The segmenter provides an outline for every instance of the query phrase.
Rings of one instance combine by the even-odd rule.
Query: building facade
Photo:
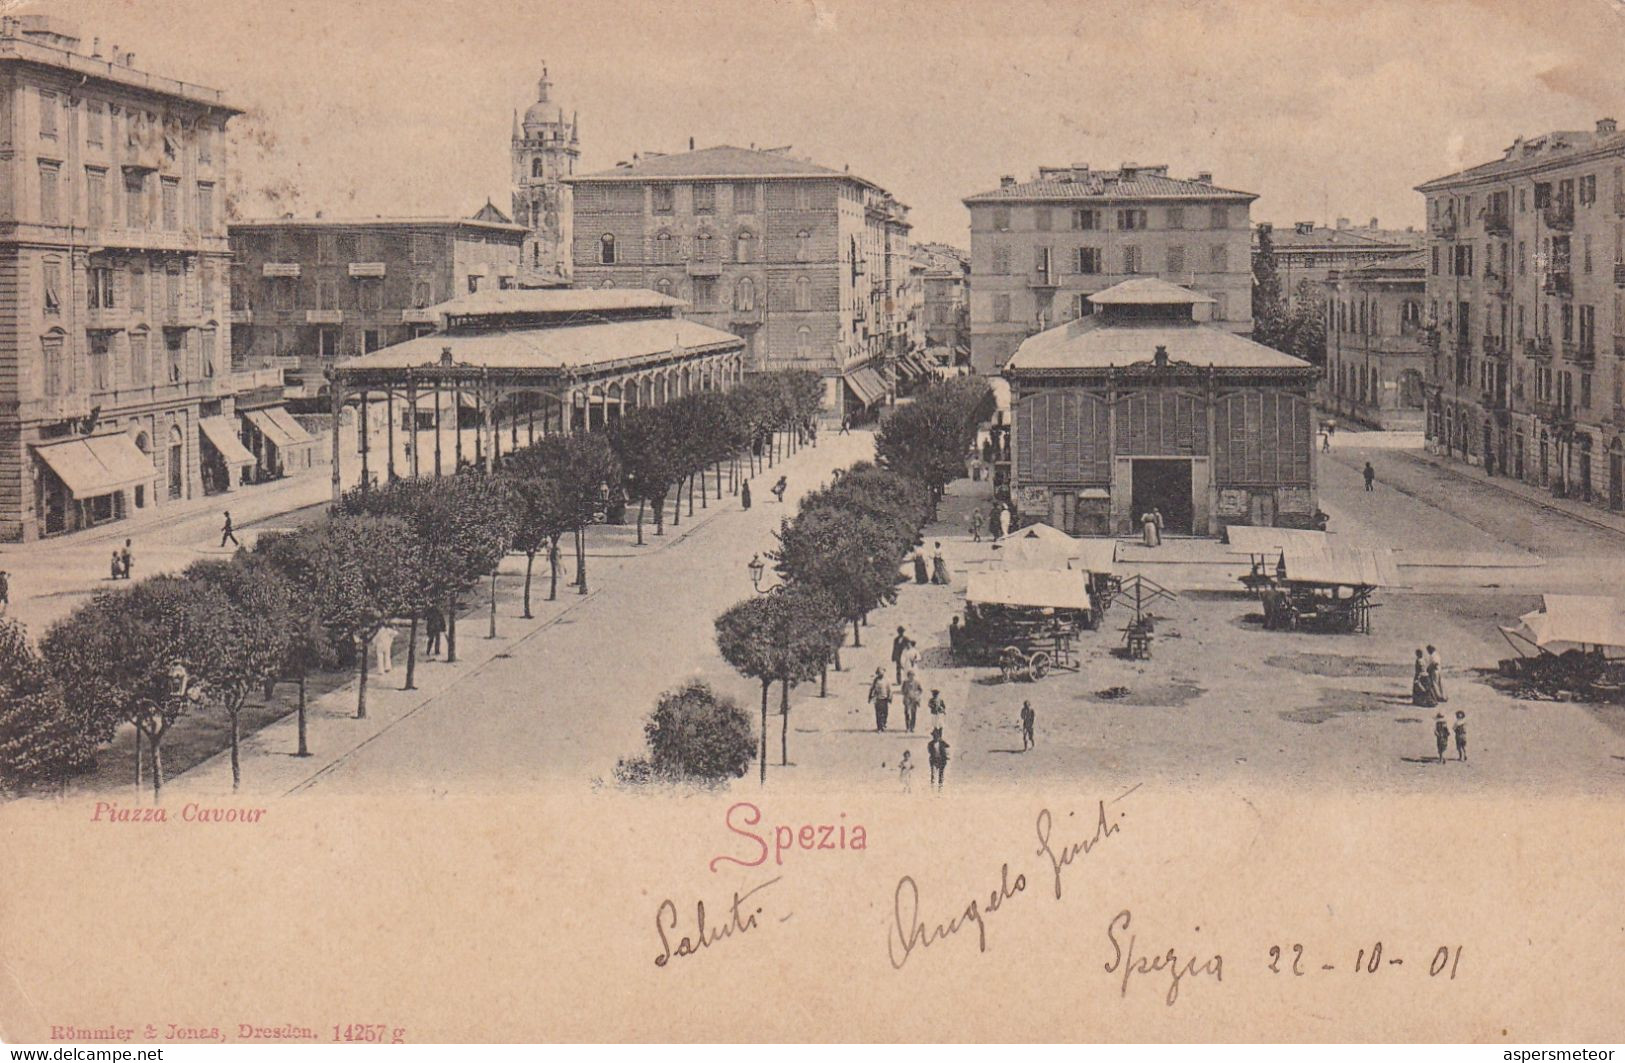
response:
[[[923,312],[925,320],[925,344],[934,361],[945,366],[968,364],[970,348],[968,301],[970,262],[966,252],[946,244],[927,243],[915,245],[916,260],[923,264]]]
[[[1256,195],[1217,187],[1207,172],[1188,180],[1168,177],[1168,167],[1125,164],[1118,170],[1102,171],[1080,164],[1069,167],[1042,167],[1029,183],[1004,176],[998,189],[965,198],[971,221],[970,363],[978,373],[994,374],[1028,336],[1091,311],[1090,296],[1127,279],[1149,275],[1197,290],[1212,300],[1201,308],[1218,326],[1243,335],[1251,332],[1250,206]]]
[[[1308,363],[1196,318],[1196,310],[1212,298],[1153,278],[1127,281],[1092,296],[1093,311],[1028,338],[1002,368],[1011,389],[1010,499],[1025,521],[1042,520],[1070,534],[1119,535],[1134,531],[1143,513],[1159,510],[1169,533],[1215,536],[1231,524],[1309,528],[1317,523],[1314,387],[1320,371]]]
[[[1372,218],[1366,227],[1353,227],[1347,218],[1337,218],[1335,227],[1320,226],[1312,222],[1298,222],[1289,228],[1260,221],[1254,230],[1253,251],[1258,252],[1261,236],[1267,232],[1271,244],[1283,298],[1295,299],[1305,292],[1317,300],[1322,297],[1324,285],[1333,271],[1343,271],[1405,257],[1425,247],[1425,233],[1413,230],[1387,230],[1380,228],[1378,219]]]
[[[1436,324],[1428,382],[1427,439],[1436,452],[1615,510],[1625,507],[1625,284],[1625,138],[1612,119],[1602,119],[1593,130],[1555,132],[1514,142],[1501,158],[1418,186],[1426,199],[1429,235],[1426,290],[1428,321]]]
[[[649,288],[688,301],[690,319],[735,333],[746,342],[746,363],[753,369],[799,368],[817,371],[826,379],[826,412],[836,417],[885,402],[892,388],[889,364],[908,354],[909,225],[906,207],[871,181],[773,151],[722,146],[672,155],[648,154],[613,169],[566,179],[574,191],[574,266],[576,283],[583,287]]]
[[[1423,308],[1426,302],[1426,252],[1416,251],[1404,257],[1348,269],[1333,269],[1321,287],[1326,331],[1326,373],[1320,384],[1321,407],[1356,421],[1384,429],[1422,430],[1430,352]]]
[[[565,179],[574,174],[580,148],[578,118],[573,111],[567,120],[562,104],[553,99],[552,85],[545,64],[537,89],[537,100],[525,112],[522,121],[516,112],[512,140],[513,176],[513,221],[529,230],[521,254],[521,284],[526,287],[541,287],[572,277],[572,189]]]
[[[0,539],[17,540],[70,531],[239,484],[246,464],[231,442],[234,391],[266,381],[240,381],[232,372],[227,293],[230,253],[222,214],[227,190],[226,124],[239,112],[217,91],[141,71],[131,55],[83,48],[74,28],[46,15],[0,19],[0,293]]]
[[[294,392],[311,398],[323,389],[325,371],[337,360],[363,354],[434,330],[440,317],[436,305],[473,292],[518,287],[522,247],[532,234],[524,227],[504,222],[449,218],[385,219],[312,219],[233,222],[229,229],[233,262],[230,293],[235,362],[284,366]]]

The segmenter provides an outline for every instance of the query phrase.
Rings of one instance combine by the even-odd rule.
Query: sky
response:
[[[1420,182],[1500,155],[1513,138],[1625,117],[1625,0],[1048,0],[336,0],[0,0],[0,9],[60,15],[77,25],[87,50],[93,37],[136,53],[137,68],[222,89],[274,146],[238,153],[248,215],[267,211],[260,188],[297,188],[293,209],[336,216],[471,214],[489,198],[509,209],[512,113],[529,105],[544,61],[554,81],[554,98],[581,116],[581,173],[607,168],[637,152],[725,144],[791,147],[793,155],[864,175],[911,205],[916,239],[968,243],[965,197],[1046,165],[1168,164],[1176,177],[1211,170],[1217,185],[1257,193],[1253,220],[1422,224]]]

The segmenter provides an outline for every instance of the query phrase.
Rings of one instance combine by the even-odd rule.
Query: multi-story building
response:
[[[1318,300],[1323,293],[1322,287],[1334,270],[1346,270],[1404,257],[1425,247],[1425,234],[1414,229],[1390,230],[1381,228],[1376,217],[1365,227],[1352,227],[1349,219],[1339,217],[1334,228],[1307,221],[1288,227],[1259,222],[1254,230],[1253,251],[1258,252],[1260,235],[1269,234],[1282,296],[1292,300],[1305,290]]]
[[[240,364],[268,363],[287,366],[290,385],[313,397],[322,389],[325,371],[338,359],[363,354],[434,330],[440,317],[436,305],[471,292],[518,287],[521,246],[533,236],[529,229],[503,221],[452,218],[336,219],[319,218],[234,222],[229,229],[234,262],[230,288],[234,360]]]
[[[648,288],[687,300],[691,319],[741,335],[751,369],[800,368],[818,371],[827,380],[826,412],[837,416],[885,402],[891,388],[887,364],[902,355],[908,329],[904,300],[909,277],[907,208],[873,182],[776,151],[721,146],[671,155],[647,153],[613,169],[564,179],[574,190],[574,270],[578,286]]]
[[[1245,335],[1251,332],[1250,206],[1256,195],[1214,186],[1210,172],[1186,180],[1169,177],[1167,165],[1141,166],[1126,163],[1119,170],[1091,170],[1086,164],[1040,168],[1031,182],[1003,176],[999,188],[964,199],[971,216],[972,291],[970,296],[971,362],[977,373],[994,374],[1028,335],[1092,311],[1088,296],[1129,278],[1150,275],[1196,290],[1213,302],[1198,304],[1217,326]]]
[[[915,244],[915,258],[924,265],[923,290],[926,347],[936,362],[946,366],[965,364],[969,359],[970,339],[968,320],[969,257],[960,249],[941,243]]]
[[[1323,301],[1326,336],[1326,374],[1321,378],[1319,399],[1323,408],[1381,429],[1423,429],[1429,349],[1424,321],[1426,252],[1418,250],[1402,257],[1346,269],[1332,269],[1319,297]]]
[[[1427,436],[1431,447],[1442,453],[1527,482],[1548,486],[1558,494],[1625,509],[1625,297],[1625,138],[1612,119],[1603,119],[1590,131],[1559,131],[1516,140],[1499,159],[1421,184],[1428,217],[1427,320],[1437,325],[1428,381]]]
[[[526,287],[540,287],[570,279],[572,266],[572,191],[565,179],[573,174],[579,154],[579,124],[575,112],[566,120],[563,106],[552,98],[552,86],[545,65],[537,88],[537,101],[527,109],[522,119],[515,113],[512,141],[513,175],[513,219],[529,231],[522,250],[520,283]]]
[[[15,540],[68,531],[236,485],[252,460],[236,439],[233,399],[237,388],[267,383],[233,375],[226,294],[230,255],[222,213],[227,191],[226,125],[239,112],[218,91],[137,70],[132,54],[83,48],[75,30],[54,17],[32,16],[0,19],[0,362],[0,538]]]

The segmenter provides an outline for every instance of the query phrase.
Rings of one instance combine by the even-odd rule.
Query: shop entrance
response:
[[[1192,465],[1189,459],[1134,459],[1132,477],[1132,520],[1137,524],[1141,515],[1153,509],[1161,510],[1165,532],[1191,535],[1194,527]]]

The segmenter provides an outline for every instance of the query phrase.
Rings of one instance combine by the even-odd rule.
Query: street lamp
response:
[[[767,594],[782,590],[785,585],[781,582],[777,583],[764,589],[761,584],[766,567],[758,554],[753,554],[751,561],[747,565],[753,587],[757,594]]]

